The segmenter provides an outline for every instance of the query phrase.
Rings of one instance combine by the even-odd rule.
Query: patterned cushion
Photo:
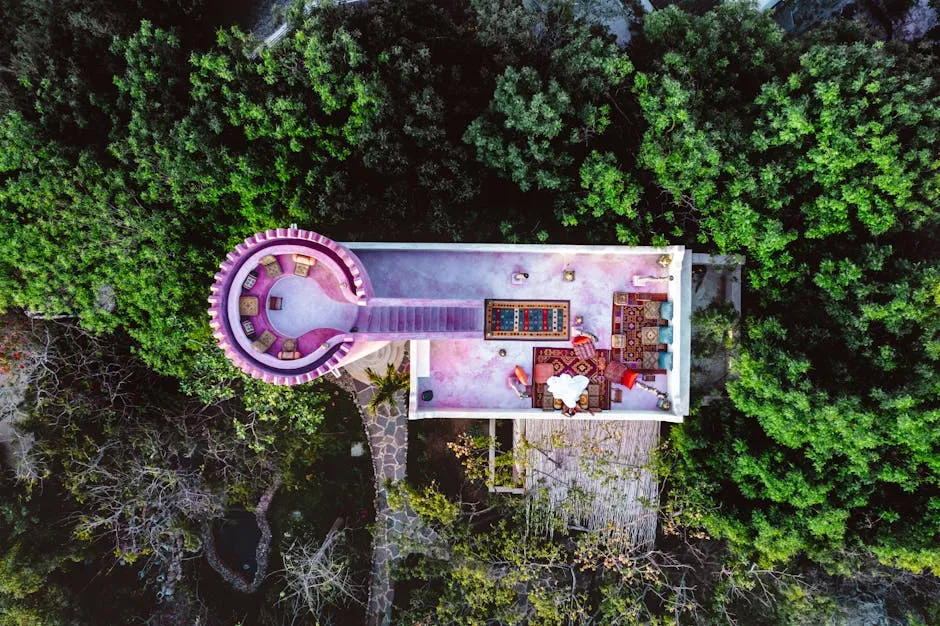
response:
[[[671,320],[673,316],[673,304],[671,301],[661,302],[659,313],[659,318],[667,320]]]
[[[643,345],[650,346],[655,345],[659,343],[659,327],[645,327],[641,329],[641,340]]]
[[[533,368],[533,379],[535,384],[544,384],[547,382],[548,378],[554,375],[554,369],[552,363],[536,363]]]
[[[284,273],[277,258],[273,255],[266,255],[261,258],[259,262],[265,270],[269,278],[276,278]]]
[[[619,384],[621,381],[623,376],[629,369],[626,364],[618,361],[612,361],[604,371],[604,375],[605,379],[611,382]]]
[[[655,320],[660,318],[661,314],[661,307],[662,303],[655,301],[645,301],[643,304],[643,315],[646,320]]]
[[[257,281],[258,275],[256,271],[252,271],[246,276],[245,280],[242,285],[242,290],[249,290],[255,285]]]
[[[673,339],[673,328],[670,326],[658,327],[659,343],[666,344],[672,343]]]
[[[658,357],[658,361],[659,369],[671,370],[673,362],[673,354],[670,352],[659,352]]]
[[[294,254],[292,259],[295,263],[294,274],[298,276],[305,277],[309,275],[310,268],[316,263],[316,260],[306,255]]]
[[[243,316],[254,316],[259,314],[259,301],[257,296],[240,296],[239,301],[239,314]]]
[[[541,408],[545,411],[552,411],[555,409],[554,404],[554,398],[552,394],[546,390],[543,394],[542,399],[542,404]]]
[[[253,342],[252,347],[259,352],[267,352],[278,338],[271,331],[265,330],[258,339]]]
[[[652,369],[659,369],[659,353],[652,351],[647,351],[643,353],[642,368],[647,370]]]
[[[612,348],[624,348],[626,345],[626,336],[623,334],[613,334],[611,340],[611,344]]]

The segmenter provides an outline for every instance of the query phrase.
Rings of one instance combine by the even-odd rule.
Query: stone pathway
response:
[[[384,405],[379,408],[376,415],[372,415],[366,408],[374,393],[374,387],[344,372],[337,384],[354,395],[368,437],[375,477],[376,501],[376,516],[370,586],[367,608],[367,623],[371,626],[384,626],[390,623],[394,592],[394,583],[391,578],[393,562],[413,550],[434,542],[435,534],[424,526],[410,508],[391,508],[388,502],[388,488],[391,484],[405,480],[407,467],[408,426],[406,393],[400,395],[397,409]]]

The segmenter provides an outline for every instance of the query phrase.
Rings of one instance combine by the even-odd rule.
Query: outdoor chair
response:
[[[254,338],[256,332],[253,324],[250,319],[242,319],[241,324],[243,330],[248,338]]]
[[[673,311],[673,304],[669,301],[647,300],[643,302],[643,314],[644,320],[651,322],[667,321],[672,319]]]

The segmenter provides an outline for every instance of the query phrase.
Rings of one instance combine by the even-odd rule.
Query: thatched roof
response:
[[[611,421],[570,419],[566,420],[518,420],[516,454],[518,463],[524,468],[526,492],[531,504],[530,511],[550,533],[560,525],[617,533],[629,538],[634,545],[651,544],[655,538],[658,503],[658,484],[649,467],[651,450],[658,444],[660,423],[653,421]]]

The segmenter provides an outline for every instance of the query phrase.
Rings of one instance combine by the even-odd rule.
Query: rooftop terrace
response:
[[[657,396],[638,389],[621,389],[621,401],[612,400],[608,410],[578,417],[602,419],[648,419],[680,421],[688,411],[689,297],[691,286],[691,257],[682,247],[638,248],[619,246],[552,246],[548,245],[347,243],[347,247],[358,257],[370,278],[376,298],[478,300],[481,306],[485,299],[569,301],[570,322],[583,317],[583,330],[597,336],[596,348],[611,349],[614,292],[662,292],[674,307],[671,369],[645,382],[653,388],[668,393],[674,405],[667,413],[656,408]],[[532,374],[534,348],[571,348],[569,339],[484,340],[482,332],[477,339],[436,338],[412,341],[410,417],[414,419],[437,417],[491,417],[542,418],[560,415],[534,408],[531,398],[520,398],[506,383],[516,364]],[[666,269],[657,263],[664,253],[672,256],[672,262]],[[635,285],[635,277],[665,277],[664,281],[643,278]],[[432,400],[421,399],[424,391],[433,391]],[[525,280],[513,280],[514,274],[527,273]],[[573,280],[566,280],[565,270],[574,271]]]

